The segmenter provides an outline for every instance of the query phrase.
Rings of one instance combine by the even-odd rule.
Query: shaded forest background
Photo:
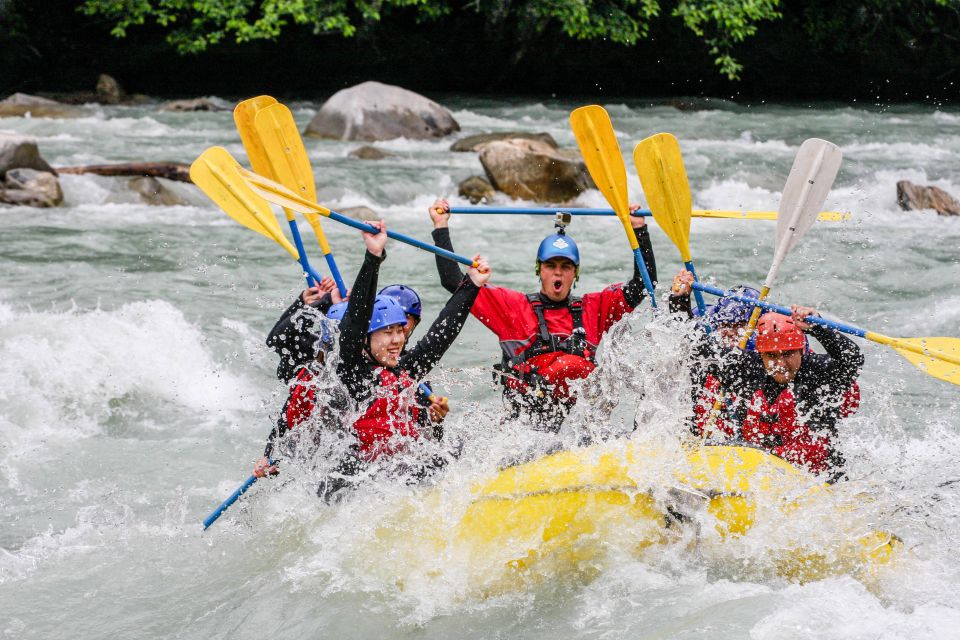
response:
[[[355,16],[356,31],[350,38],[338,33],[315,34],[309,26],[287,25],[276,39],[239,43],[228,37],[198,53],[181,54],[169,40],[170,29],[149,21],[129,28],[122,39],[111,34],[117,19],[78,12],[77,0],[0,0],[0,94],[91,91],[100,73],[114,75],[128,92],[171,97],[215,94],[226,98],[266,92],[280,97],[321,98],[341,88],[372,78],[421,92],[556,96],[601,95],[612,97],[713,96],[748,101],[779,100],[955,101],[960,93],[960,1],[928,0],[833,2],[825,0],[782,1],[777,8],[782,17],[758,23],[757,33],[736,44],[732,51],[742,68],[738,81],[724,76],[710,50],[709,35],[697,35],[670,11],[676,7],[665,1],[659,15],[649,18],[647,36],[628,46],[601,37],[578,39],[569,37],[557,22],[545,21],[533,29],[524,21],[494,20],[486,13],[458,4],[445,14],[426,20],[413,7],[391,7],[376,20]]]

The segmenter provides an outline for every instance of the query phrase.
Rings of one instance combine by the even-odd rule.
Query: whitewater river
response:
[[[464,455],[432,489],[372,482],[349,501],[330,507],[315,499],[310,466],[289,464],[278,480],[260,483],[205,534],[199,522],[248,475],[285,395],[264,337],[281,311],[303,287],[297,267],[277,246],[231,221],[189,185],[167,183],[191,204],[171,207],[141,205],[119,177],[62,176],[66,203],[57,209],[0,208],[0,628],[5,638],[58,638],[956,638],[960,632],[960,394],[956,387],[927,376],[884,347],[866,342],[860,413],[843,424],[840,445],[850,462],[851,485],[872,496],[868,517],[902,537],[909,552],[896,568],[869,584],[844,574],[800,585],[755,568],[765,544],[758,534],[739,544],[728,559],[679,544],[637,556],[613,549],[586,577],[564,575],[498,594],[478,589],[457,548],[456,528],[474,483],[494,472],[497,461],[538,439],[520,426],[500,423],[500,399],[490,383],[490,367],[499,357],[495,338],[473,319],[431,380],[452,399],[447,434],[465,440]],[[775,209],[795,152],[805,137],[824,137],[843,148],[844,164],[825,207],[852,213],[847,223],[818,223],[781,269],[774,300],[812,304],[831,316],[894,336],[960,336],[960,220],[897,209],[895,181],[935,184],[960,196],[960,111],[945,107],[735,106],[681,112],[667,106],[608,104],[625,152],[647,135],[666,130],[679,136],[697,208]],[[482,171],[476,154],[448,152],[452,139],[433,142],[397,140],[377,145],[395,155],[376,162],[345,157],[358,144],[307,140],[321,201],[335,208],[366,204],[382,214],[392,228],[428,240],[431,226],[425,209],[437,195],[455,198],[457,182]],[[65,120],[1,119],[0,130],[31,134],[54,166],[145,160],[190,161],[214,143],[244,158],[230,113],[170,114],[151,108],[88,107],[86,117]],[[565,426],[564,438],[598,430],[627,431],[641,406],[635,440],[671,441],[683,428],[682,373],[671,356],[683,339],[645,303],[608,352],[620,362],[598,373],[606,394]],[[701,277],[725,286],[761,283],[772,258],[773,222],[697,220],[690,241]],[[450,223],[456,249],[488,255],[498,284],[533,291],[534,247],[552,228],[549,218],[464,216]],[[445,98],[465,134],[502,130],[548,131],[565,147],[575,144],[566,121],[574,102]],[[622,230],[613,219],[579,218],[570,227],[584,258],[578,293],[629,278],[631,257]],[[429,320],[446,298],[428,255],[391,242],[381,281],[409,283],[422,294]],[[342,271],[351,280],[363,252],[357,231],[325,225]],[[679,255],[656,227],[651,231],[663,283],[679,268]],[[318,105],[297,102],[294,115],[305,125]],[[325,267],[306,224],[303,231],[318,271]],[[596,191],[583,194],[578,205],[602,206]],[[631,197],[643,197],[629,161]],[[823,522],[795,523],[813,536]]]

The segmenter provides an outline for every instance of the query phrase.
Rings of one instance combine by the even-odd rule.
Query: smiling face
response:
[[[405,325],[398,324],[380,329],[370,334],[370,351],[378,364],[388,367],[394,367],[398,364],[401,352],[406,340]]]
[[[556,302],[564,301],[569,295],[576,278],[576,266],[570,259],[559,257],[544,260],[540,265],[541,292],[549,299]]]
[[[768,374],[779,384],[787,384],[793,381],[797,374],[802,362],[802,349],[793,349],[795,350],[763,352],[760,354],[763,364]]]

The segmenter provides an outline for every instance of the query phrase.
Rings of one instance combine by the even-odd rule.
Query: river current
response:
[[[860,412],[842,424],[840,444],[850,463],[851,485],[871,493],[878,519],[902,538],[910,553],[892,572],[869,586],[844,574],[800,585],[750,568],[755,545],[742,544],[729,560],[676,546],[640,558],[614,553],[587,579],[560,577],[496,595],[477,592],[452,546],[436,553],[435,540],[454,528],[475,482],[494,473],[497,460],[533,444],[537,434],[500,420],[500,398],[490,383],[490,367],[499,357],[495,338],[473,318],[430,380],[452,399],[446,434],[464,439],[464,455],[430,488],[373,482],[343,504],[328,506],[315,499],[310,471],[291,465],[275,480],[259,483],[205,534],[199,522],[248,475],[285,395],[263,337],[303,286],[298,268],[279,247],[231,221],[190,185],[166,183],[190,204],[169,207],[140,204],[121,178],[63,175],[64,205],[54,209],[0,208],[0,624],[4,637],[29,638],[865,638],[960,638],[960,454],[960,396],[956,387],[923,374],[887,348],[860,340],[866,356]],[[646,135],[668,130],[679,137],[697,208],[774,210],[795,152],[806,137],[822,137],[841,146],[845,160],[825,208],[852,214],[845,223],[818,222],[786,261],[772,295],[776,302],[813,304],[827,315],[892,336],[960,336],[960,219],[898,210],[894,183],[902,178],[960,193],[960,111],[938,106],[740,106],[724,103],[684,112],[665,106],[616,103],[607,105],[625,152]],[[359,144],[306,139],[322,202],[333,208],[366,205],[381,213],[391,228],[427,240],[432,227],[425,209],[438,196],[455,197],[459,180],[483,172],[475,153],[450,153],[452,138],[439,141],[396,140],[376,144],[394,155],[375,162],[346,157]],[[31,134],[53,166],[148,160],[190,161],[214,143],[245,158],[229,112],[173,114],[147,107],[91,107],[78,119],[0,119],[0,130]],[[572,442],[582,432],[629,431],[637,415],[637,441],[677,439],[685,412],[676,327],[653,316],[646,301],[610,346],[599,377],[603,397],[578,409],[561,434]],[[695,219],[690,244],[700,276],[723,287],[761,283],[772,259],[775,222]],[[488,255],[496,284],[535,291],[534,250],[553,225],[548,217],[461,216],[450,223],[457,251]],[[566,147],[575,145],[566,120],[575,102],[458,97],[444,99],[467,134],[511,130],[547,131]],[[630,277],[632,257],[616,219],[577,218],[568,231],[579,243],[584,265],[576,292],[589,292]],[[429,322],[446,299],[430,255],[390,242],[380,282],[405,282],[421,293]],[[344,276],[351,281],[363,252],[358,232],[330,223],[324,226]],[[662,285],[679,269],[679,254],[654,224],[651,231]],[[301,226],[316,269],[326,272],[308,226]],[[297,121],[305,125],[319,105],[292,103]],[[606,205],[594,190],[579,197],[580,206]],[[632,200],[643,194],[627,154]]]

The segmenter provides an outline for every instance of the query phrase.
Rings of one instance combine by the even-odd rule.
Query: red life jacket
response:
[[[313,377],[307,368],[303,366],[298,373],[290,390],[290,394],[286,406],[286,420],[288,429],[292,429],[308,419],[312,414],[315,408],[315,392],[310,383]]]
[[[703,431],[715,403],[718,399],[722,400],[723,404],[713,422],[713,431],[722,433],[730,437],[735,435],[734,426],[728,421],[725,409],[731,403],[736,402],[736,397],[729,394],[721,396],[720,381],[711,374],[708,374],[703,387],[698,392],[694,405],[695,434],[703,436]]]
[[[373,460],[382,455],[392,455],[404,450],[404,445],[390,442],[395,435],[416,438],[421,437],[417,426],[421,409],[411,393],[404,395],[405,390],[415,385],[415,381],[402,369],[398,375],[385,368],[380,368],[377,392],[372,402],[365,412],[353,425],[358,437],[361,455],[368,460]]]
[[[758,389],[753,394],[741,430],[743,438],[798,466],[804,467],[814,473],[820,473],[828,469],[831,450],[831,443],[827,436],[813,433],[808,427],[798,422],[795,398],[789,389],[782,390],[771,405],[763,391]]]
[[[503,380],[507,387],[520,394],[527,394],[532,386],[547,386],[555,399],[570,399],[569,381],[586,378],[595,368],[596,346],[587,340],[582,320],[583,303],[580,297],[570,296],[567,308],[571,315],[573,330],[569,336],[564,337],[550,332],[544,314],[544,305],[538,294],[527,294],[526,298],[537,318],[538,332],[519,353],[515,353],[516,341],[503,341],[501,345],[504,355],[501,367],[504,373]]]

